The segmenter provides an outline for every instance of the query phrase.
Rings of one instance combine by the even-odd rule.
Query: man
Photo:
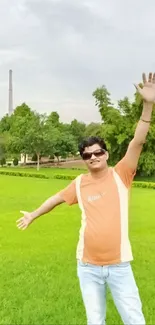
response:
[[[147,81],[145,74],[143,74],[143,88],[136,86],[144,101],[142,114],[137,126],[133,140],[130,143],[125,156],[114,168],[109,168],[107,164],[108,156],[106,145],[102,139],[96,137],[92,137],[83,141],[79,148],[81,155],[89,170],[88,175],[81,175],[65,189],[50,198],[39,208],[32,213],[21,211],[24,215],[17,223],[19,229],[26,229],[31,222],[38,217],[48,212],[61,203],[66,202],[70,205],[78,203],[82,212],[82,222],[79,241],[77,249],[78,275],[83,299],[86,311],[88,324],[97,325],[105,324],[106,314],[106,286],[108,285],[111,291],[115,304],[124,324],[132,325],[137,324],[144,325],[145,321],[142,310],[138,289],[136,285],[130,264],[132,257],[132,253],[128,235],[128,192],[133,180],[137,166],[139,157],[148,132],[151,119],[152,110],[155,99],[155,74],[150,73]]]

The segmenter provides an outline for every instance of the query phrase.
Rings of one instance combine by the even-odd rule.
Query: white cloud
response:
[[[14,88],[14,106],[24,101],[40,112],[49,112],[57,109],[61,118],[66,121],[74,118],[87,121],[95,121],[100,119],[92,97],[92,93],[96,87],[105,84],[111,93],[114,101],[126,95],[131,96],[134,91],[133,84],[141,79],[141,72],[155,70],[155,60],[154,56],[155,48],[154,42],[155,22],[154,18],[155,4],[153,0],[148,0],[147,2],[128,0],[54,0],[12,0],[12,6],[8,0],[1,0],[0,5],[0,91],[1,116],[7,111],[7,99],[8,69],[13,68]]]

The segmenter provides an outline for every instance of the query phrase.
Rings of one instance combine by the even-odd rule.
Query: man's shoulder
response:
[[[91,175],[88,173],[83,173],[85,174],[81,174],[76,177],[75,181],[80,180],[82,186],[83,185],[84,185],[88,183],[91,183]]]

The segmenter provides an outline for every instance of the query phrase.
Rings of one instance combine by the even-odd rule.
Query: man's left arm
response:
[[[149,77],[147,82],[145,74],[143,74],[143,84],[144,84],[143,88],[140,88],[137,84],[136,86],[137,90],[141,95],[143,99],[143,109],[141,117],[137,125],[135,132],[134,137],[130,143],[125,156],[124,160],[128,166],[131,170],[136,170],[138,163],[139,158],[149,130],[151,119],[153,107],[153,104],[155,100],[155,74],[149,73]]]

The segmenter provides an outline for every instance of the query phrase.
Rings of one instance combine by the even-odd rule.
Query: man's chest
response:
[[[107,180],[108,181],[97,183],[87,184],[83,186],[81,186],[81,198],[83,203],[89,205],[103,204],[103,203],[111,201],[117,198],[118,193],[117,186],[114,179],[112,178],[111,178]]]

